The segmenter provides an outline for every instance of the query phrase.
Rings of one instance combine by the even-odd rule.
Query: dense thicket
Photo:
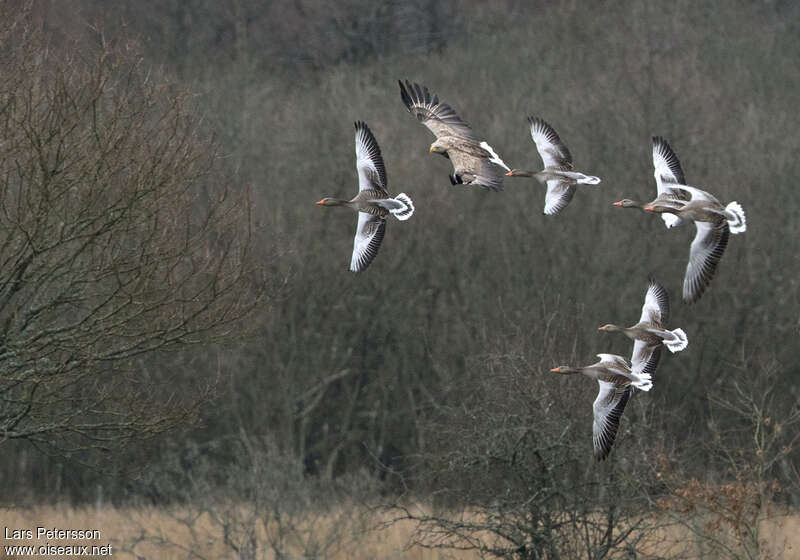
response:
[[[552,431],[564,425],[589,462],[593,384],[585,379],[548,378],[547,369],[561,363],[588,364],[597,352],[630,353],[628,340],[597,333],[599,324],[635,322],[649,274],[668,287],[674,303],[671,324],[689,333],[689,347],[678,356],[664,355],[653,390],[629,407],[611,461],[630,471],[645,464],[656,444],[671,458],[687,456],[684,473],[721,481],[730,473],[709,441],[724,431],[724,444],[755,456],[746,404],[726,408],[709,397],[727,395],[732,386],[756,397],[772,387],[770,410],[790,412],[798,399],[797,341],[800,266],[794,252],[799,231],[794,186],[800,142],[795,97],[800,88],[798,7],[792,3],[626,3],[594,8],[575,3],[430,3],[340,4],[329,10],[307,1],[288,6],[245,2],[197,2],[77,3],[73,12],[51,4],[40,8],[52,33],[80,36],[86,23],[102,22],[107,32],[140,38],[149,64],[177,75],[197,91],[207,121],[218,130],[229,165],[251,189],[261,245],[283,248],[272,272],[288,276],[287,295],[256,318],[257,334],[226,352],[213,364],[183,362],[197,379],[224,378],[215,406],[204,411],[204,425],[177,439],[150,444],[188,469],[196,452],[230,463],[222,442],[238,434],[270,437],[270,448],[295,459],[306,474],[331,478],[360,471],[398,483],[405,473],[435,472],[444,453],[464,451],[489,436],[504,401],[493,393],[494,410],[480,404],[488,380],[514,379],[499,386],[518,392],[526,376],[569,398],[566,403],[544,392],[522,399],[512,394],[515,427]],[[533,181],[508,180],[502,194],[449,186],[449,163],[428,153],[431,135],[404,111],[395,82],[402,77],[425,84],[459,112],[514,168],[540,165],[527,130],[526,115],[539,115],[556,127],[581,169],[604,179],[599,189],[583,189],[560,216],[542,217],[543,189]],[[665,135],[680,158],[688,182],[708,189],[724,201],[738,200],[747,211],[748,232],[732,238],[711,288],[696,306],[681,305],[679,295],[693,227],[667,231],[656,217],[610,205],[622,197],[645,199],[653,194],[650,136]],[[356,187],[351,122],[358,119],[368,122],[383,150],[391,192],[407,191],[418,207],[412,221],[390,224],[381,252],[366,274],[354,275],[347,270],[355,218],[346,212],[323,211],[312,203],[323,196],[347,197]],[[0,460],[5,482],[43,491],[69,471],[65,485],[81,498],[94,475],[51,461],[42,470],[22,468],[19,447]],[[777,451],[769,472],[790,481],[796,450]],[[461,480],[491,480],[501,473],[485,462],[481,469],[449,470]],[[144,489],[100,478],[115,498]],[[546,408],[554,426],[529,426]],[[136,463],[149,453],[134,447],[124,461]],[[147,484],[161,499],[171,497],[167,485]],[[410,478],[421,489],[437,482]]]

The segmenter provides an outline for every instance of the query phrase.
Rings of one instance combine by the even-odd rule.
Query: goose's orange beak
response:
[[[622,201],[617,201],[612,204],[615,206],[622,206]]]
[[[555,368],[551,368],[550,372],[558,372],[559,368],[557,367]]]
[[[651,205],[649,206],[645,206],[643,209],[650,212],[654,211],[654,207]]]
[[[513,176],[513,171],[510,171],[505,174],[507,176]]]
[[[316,202],[317,205],[321,205],[324,204],[324,199],[322,200],[320,200]]]

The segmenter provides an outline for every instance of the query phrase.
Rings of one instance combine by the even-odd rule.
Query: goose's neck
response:
[[[571,375],[578,374],[583,372],[585,368],[581,367],[576,368],[569,366],[560,366],[549,371],[560,374],[565,375]]]
[[[633,340],[637,340],[637,335],[638,333],[636,327],[626,327],[622,328],[617,329],[624,334],[624,335]]]
[[[514,169],[514,170],[510,171],[507,175],[518,177],[532,177],[536,176],[540,172],[535,171],[531,171]]]
[[[665,213],[669,213],[679,215],[683,213],[683,207],[679,208],[673,205],[660,203],[649,203],[641,207],[644,209],[644,210],[660,214]]]
[[[626,208],[638,208],[642,209],[648,204],[644,202],[627,199],[624,199],[614,203],[614,207],[615,206]]]
[[[323,206],[347,206],[351,205],[351,201],[329,197],[320,200],[315,204]]]
[[[350,204],[350,200],[332,198],[327,201],[325,205],[328,206],[349,206]]]

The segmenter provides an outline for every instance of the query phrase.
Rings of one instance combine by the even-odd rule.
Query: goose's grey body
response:
[[[630,363],[622,356],[603,353],[596,355],[601,359],[597,363],[587,366],[576,368],[565,366],[553,368],[552,372],[564,374],[575,374],[580,373],[598,381],[598,394],[593,404],[593,443],[594,455],[597,460],[604,460],[610,452],[616,437],[621,416],[631,395],[632,386],[648,392],[652,386],[651,376],[654,370],[648,363],[637,360],[634,352],[634,361]]]
[[[688,193],[691,198],[687,201],[664,203],[655,201],[644,208],[649,211],[674,214],[683,219],[695,221],[696,233],[690,248],[690,254],[683,285],[683,300],[688,303],[697,302],[715,275],[717,267],[727,245],[731,233],[737,234],[746,231],[746,219],[742,207],[735,201],[723,206],[713,195],[699,188],[680,184],[670,184],[669,187]]]
[[[545,198],[544,215],[554,215],[558,213],[569,204],[573,197],[578,184],[588,184],[595,185],[601,182],[600,178],[583,174],[574,170],[572,155],[552,126],[539,117],[528,117],[531,137],[543,162],[544,168],[540,171],[527,171],[515,169],[510,170],[506,175],[514,177],[533,177],[548,186]]]
[[[386,218],[390,213],[400,220],[407,220],[414,212],[413,201],[403,192],[393,198],[387,192],[387,181],[385,167],[380,149],[372,133],[365,123],[358,120],[355,124],[355,139],[356,167],[359,179],[359,191],[356,196],[349,200],[330,198],[321,199],[317,204],[325,206],[346,206],[358,212],[358,221],[351,258],[350,271],[360,272],[366,269],[376,257],[385,234]]]
[[[665,326],[669,316],[669,299],[667,290],[654,280],[650,280],[639,321],[633,326],[625,328],[612,324],[603,325],[599,330],[610,332],[621,332],[626,336],[634,341],[632,362],[636,363],[642,363],[644,371],[654,372],[658,364],[662,346],[666,346],[671,352],[677,352],[685,348],[688,344],[688,338],[682,329],[667,330]]]

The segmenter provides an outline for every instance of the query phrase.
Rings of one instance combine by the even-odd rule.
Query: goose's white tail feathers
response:
[[[487,151],[490,155],[489,161],[503,167],[510,172],[511,170],[503,161],[500,157],[487,142],[483,141],[480,144],[481,147]]]
[[[404,193],[400,193],[393,199],[402,204],[402,208],[393,209],[389,211],[399,220],[404,221],[408,219],[413,215],[415,208],[412,201],[409,196]]]
[[[668,229],[674,227],[681,225],[682,219],[676,215],[669,213],[665,212],[660,215],[665,224]]]
[[[673,353],[679,352],[688,346],[688,337],[682,329],[678,328],[670,331],[676,338],[675,340],[669,340],[671,341],[664,340],[664,345]]]
[[[650,373],[639,372],[631,373],[631,377],[635,380],[631,384],[635,387],[643,391],[649,391],[652,387],[652,379]]]
[[[746,231],[746,219],[744,211],[740,204],[736,200],[727,205],[725,210],[728,215],[728,224],[731,233],[736,234]]]
[[[586,175],[580,172],[557,169],[550,170],[550,172],[556,175],[566,177],[578,184],[583,184],[596,185],[602,181],[599,177]],[[548,172],[548,169],[544,170]]]
[[[592,176],[583,175],[583,177],[579,178],[577,182],[583,184],[598,185],[601,181],[600,177]]]

